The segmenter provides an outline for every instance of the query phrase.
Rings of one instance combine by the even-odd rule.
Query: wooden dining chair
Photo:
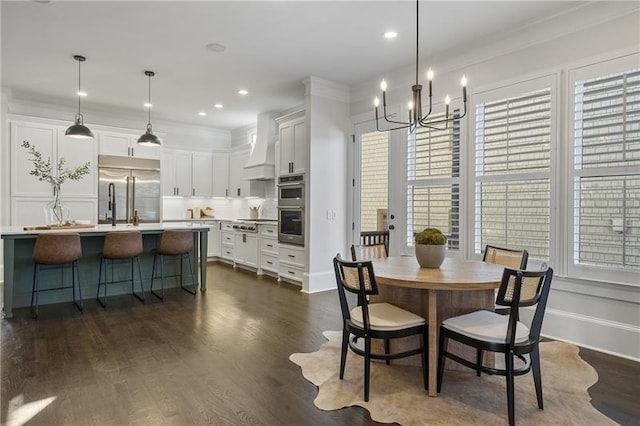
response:
[[[527,271],[505,268],[498,293],[497,301],[511,308],[508,316],[485,310],[478,311],[444,320],[440,328],[437,388],[441,393],[444,373],[445,357],[475,370],[479,376],[481,371],[491,375],[500,375],[506,378],[508,416],[510,425],[515,424],[514,391],[514,377],[525,374],[532,370],[538,405],[539,409],[543,408],[539,347],[540,333],[553,273],[551,268],[540,271]],[[472,362],[448,351],[448,343],[450,339],[457,341],[482,351],[489,351],[503,354],[505,361],[505,368],[484,367],[481,357]],[[535,311],[530,328],[519,320],[519,307],[535,306]],[[514,358],[520,359],[524,364],[520,367],[514,367]]]
[[[388,257],[388,253],[386,244],[382,243],[375,244],[351,245],[351,253],[353,261],[364,260],[379,259]]]
[[[426,321],[422,317],[388,303],[369,303],[367,296],[379,294],[371,260],[354,262],[343,261],[338,253],[333,260],[343,321],[343,330],[339,379],[343,380],[348,348],[357,354],[364,357],[364,400],[369,401],[370,363],[372,359],[385,360],[388,365],[390,360],[421,354],[423,371],[424,389],[428,388],[428,372],[426,354],[428,345]],[[390,353],[390,340],[404,337],[418,335],[423,339],[420,347],[402,352]],[[374,353],[371,348],[372,339],[381,339],[384,343],[384,354]],[[361,305],[356,305],[347,298],[346,292],[357,294]],[[359,347],[355,341],[359,338],[364,340],[363,348]]]
[[[520,250],[503,248],[486,244],[482,261],[500,265],[513,269],[521,269],[523,270],[527,268],[528,258],[528,251],[524,249]],[[509,315],[509,307],[496,304],[494,311],[500,314]]]

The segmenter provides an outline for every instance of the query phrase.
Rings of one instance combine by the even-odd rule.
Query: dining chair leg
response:
[[[537,344],[533,350],[530,355],[531,359],[532,371],[536,393],[537,400],[539,409],[543,410],[543,399],[541,381],[540,359],[539,348]]]
[[[390,354],[390,340],[388,339],[384,339],[384,346],[385,354],[388,355]],[[386,365],[390,365],[390,360],[388,359],[385,360],[386,364]]]
[[[365,369],[364,376],[364,398],[365,402],[369,402],[369,396],[370,374],[370,365],[371,343],[371,339],[368,335],[365,338],[365,345],[364,368]]]
[[[507,397],[509,426],[515,425],[515,418],[514,395],[514,364],[513,355],[508,351],[505,355],[505,361]]]
[[[344,371],[345,369],[347,352],[349,336],[351,334],[345,329],[347,328],[343,328],[342,344],[341,351],[340,373],[339,378],[342,380],[344,376]]]
[[[477,350],[476,366],[477,365],[476,373],[479,378],[481,375],[481,368],[483,361],[483,350],[479,348]]]
[[[446,335],[446,331],[442,328],[440,329],[439,344],[438,364],[437,385],[437,393],[440,393],[441,391],[443,379],[445,362],[445,353],[447,349],[448,339]]]

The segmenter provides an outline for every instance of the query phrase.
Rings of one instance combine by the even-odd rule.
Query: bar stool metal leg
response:
[[[183,256],[181,256],[181,288],[191,294],[196,295],[197,293],[197,287],[196,282],[194,278],[194,273],[192,265],[191,258],[190,254],[186,254],[192,281],[193,290],[189,289],[189,288],[184,286],[183,284],[182,265],[183,260]]]

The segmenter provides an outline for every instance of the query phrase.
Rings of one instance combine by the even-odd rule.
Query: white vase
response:
[[[415,252],[416,258],[419,264],[423,268],[439,268],[442,264],[445,258],[446,252],[445,245],[437,245],[419,244],[415,244]]]

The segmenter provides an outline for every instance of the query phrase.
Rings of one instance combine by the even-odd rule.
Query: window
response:
[[[626,66],[626,61],[611,61],[571,72],[571,87],[573,94],[573,212],[573,265],[588,266],[629,271],[640,269],[640,70],[636,68],[620,68]]]
[[[437,130],[421,127],[417,128],[415,133],[409,135],[407,154],[407,231],[406,240],[408,246],[414,246],[414,234],[428,227],[434,227],[440,229],[448,238],[448,249],[458,250],[459,246],[460,151],[460,133],[459,120],[456,120],[441,130]],[[433,117],[434,121],[444,118],[444,114]]]
[[[475,107],[476,138],[475,143],[475,252],[480,253],[487,244],[511,248],[526,248],[531,256],[541,259],[549,259],[550,235],[550,188],[551,166],[550,162],[552,126],[552,95],[551,86],[531,91],[519,92],[525,88],[525,84],[510,87],[508,97],[499,96],[504,90],[485,93]]]

